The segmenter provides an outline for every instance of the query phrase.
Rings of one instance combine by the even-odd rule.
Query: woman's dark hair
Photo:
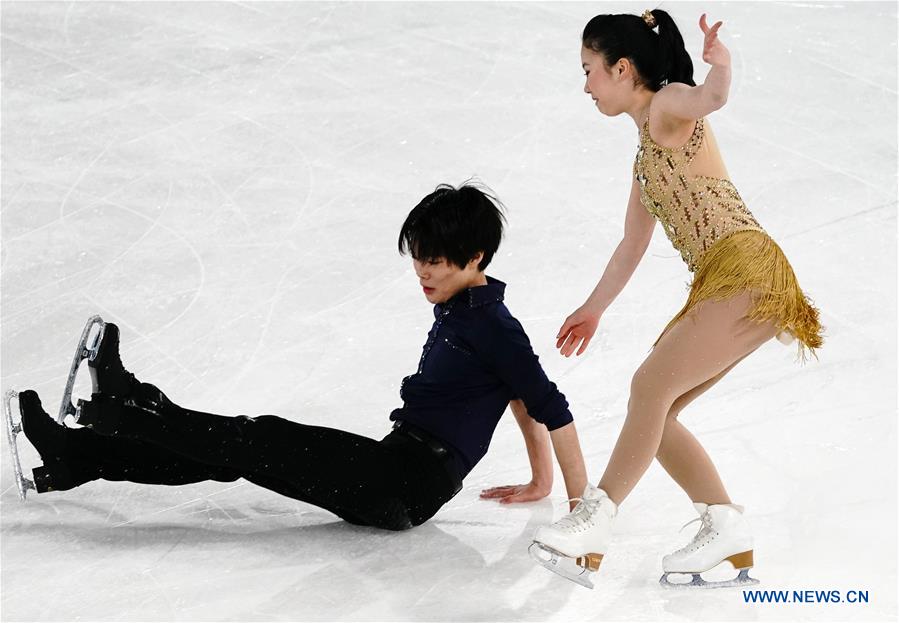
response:
[[[416,259],[424,261],[444,258],[453,265],[463,268],[480,252],[484,253],[477,267],[481,271],[485,270],[499,246],[503,232],[504,217],[499,199],[468,182],[457,188],[443,183],[418,203],[407,216],[399,234],[398,248],[401,255],[409,253]]]
[[[637,83],[657,93],[668,82],[678,82],[694,86],[692,60],[687,52],[681,35],[674,21],[666,11],[655,9],[650,12],[657,25],[658,33],[640,16],[628,14],[605,14],[594,17],[587,23],[582,36],[582,46],[603,56],[606,65],[611,66],[622,58],[627,58],[637,71]]]

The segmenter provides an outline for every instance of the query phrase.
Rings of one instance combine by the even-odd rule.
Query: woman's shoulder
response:
[[[662,116],[675,116],[672,111],[681,107],[678,105],[681,100],[686,97],[692,96],[696,87],[679,82],[671,82],[663,87],[653,95],[650,101],[650,111]]]
[[[693,88],[680,83],[673,83],[666,86],[654,95],[650,103],[648,115],[641,127],[641,132],[644,128],[649,132],[651,140],[660,146],[670,149],[675,149],[685,145],[696,132],[698,127],[704,126],[704,119],[685,118],[671,113],[665,105],[665,92],[670,97],[683,90]]]

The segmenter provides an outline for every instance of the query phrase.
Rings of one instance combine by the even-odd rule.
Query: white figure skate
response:
[[[693,503],[700,517],[690,522],[701,521],[701,528],[688,545],[663,558],[663,573],[659,583],[667,587],[692,587],[715,588],[741,586],[758,584],[758,580],[749,577],[748,572],[753,565],[753,540],[748,526],[743,516],[743,507],[732,504],[709,505],[702,503]],[[700,574],[726,562],[739,572],[735,579],[723,581],[708,581],[702,578]],[[671,574],[681,574],[693,576],[690,582],[672,582],[667,578]]]
[[[13,398],[18,398],[18,393],[12,389],[5,393],[4,402],[4,413],[6,424],[6,430],[13,464],[14,476],[20,499],[25,502],[28,490],[36,490],[35,486],[33,481],[25,478],[21,465],[17,445],[17,435],[22,432],[21,417],[18,422],[14,422],[12,412],[11,402]]]
[[[93,362],[99,351],[100,344],[106,328],[106,324],[98,314],[89,318],[82,333],[74,355],[56,422],[62,424],[67,415],[74,415],[77,419],[77,408],[72,401],[72,394],[80,364],[85,359]],[[92,372],[92,384],[96,393],[96,383]]]
[[[567,515],[551,525],[538,528],[528,551],[532,558],[540,565],[565,578],[590,589],[594,587],[590,577],[598,570],[611,538],[611,523],[617,512],[617,506],[604,491],[588,484],[576,507]]]

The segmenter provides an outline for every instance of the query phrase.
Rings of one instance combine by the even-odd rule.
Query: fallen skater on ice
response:
[[[242,478],[280,494],[321,507],[351,523],[391,530],[405,530],[428,520],[461,489],[463,479],[484,456],[501,415],[511,403],[535,467],[531,484],[485,491],[484,497],[506,496],[507,501],[527,501],[548,495],[552,480],[550,437],[571,498],[586,486],[586,473],[567,399],[546,376],[521,325],[503,304],[505,284],[484,274],[499,245],[503,229],[503,214],[490,196],[469,184],[458,189],[442,185],[410,211],[399,234],[399,251],[411,254],[416,277],[436,314],[415,373],[403,379],[400,393],[404,405],[390,413],[394,428],[380,441],[333,428],[305,425],[273,415],[227,417],[184,408],[172,402],[158,386],[142,382],[124,367],[119,354],[119,327],[95,317],[89,321],[78,346],[58,421],[48,416],[34,390],[17,394],[21,423],[13,422],[10,392],[6,405],[7,429],[22,498],[30,487],[39,493],[68,490],[97,479],[173,486],[209,480],[228,482]],[[24,478],[14,442],[20,428],[39,453],[43,464],[33,470],[33,482]],[[93,389],[89,400],[71,404],[71,393],[79,363],[87,358]],[[73,415],[81,428],[70,428],[61,424],[66,415]]]

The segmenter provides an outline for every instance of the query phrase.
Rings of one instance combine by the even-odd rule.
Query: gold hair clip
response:
[[[647,9],[642,14],[642,18],[649,28],[654,29],[657,25],[656,18],[652,15],[651,10]]]

